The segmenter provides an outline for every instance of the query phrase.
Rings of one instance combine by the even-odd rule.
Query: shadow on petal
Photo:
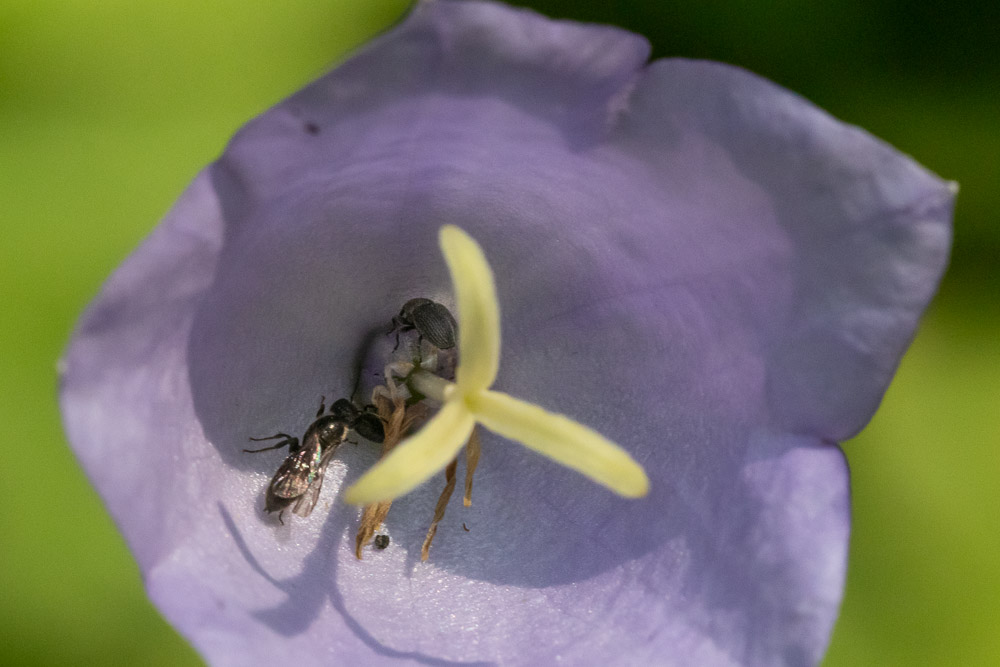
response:
[[[251,552],[234,520],[223,504],[219,502],[218,509],[225,525],[242,555],[258,574],[288,595],[287,600],[278,606],[253,612],[253,616],[281,635],[294,636],[305,632],[317,619],[327,599],[343,618],[348,628],[376,654],[389,658],[402,658],[428,665],[485,665],[490,663],[459,661],[448,661],[411,651],[397,651],[380,642],[349,613],[335,585],[328,589],[315,583],[322,581],[335,581],[339,560],[332,555],[341,535],[354,529],[344,515],[331,512],[324,523],[322,532],[324,536],[303,560],[303,568],[298,575],[279,581],[266,572]]]

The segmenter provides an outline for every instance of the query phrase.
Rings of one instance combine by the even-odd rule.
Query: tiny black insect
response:
[[[418,341],[425,338],[432,344],[438,348],[444,350],[452,348],[457,344],[457,322],[448,309],[443,305],[426,298],[414,298],[406,302],[402,307],[398,315],[392,319],[392,326],[386,335],[396,332],[396,344],[393,351],[399,347],[399,333],[415,330],[418,332]]]
[[[360,410],[347,399],[341,399],[332,404],[328,415],[323,415],[325,408],[325,399],[321,399],[321,404],[315,419],[303,435],[301,445],[298,438],[282,433],[262,438],[249,438],[253,441],[280,440],[277,444],[265,448],[243,451],[253,453],[288,447],[289,453],[276,472],[268,487],[265,499],[265,511],[270,512],[279,511],[279,521],[284,510],[294,504],[292,512],[306,518],[312,511],[319,497],[326,468],[339,445],[345,440],[350,429],[369,440],[380,443],[384,440],[384,426],[373,410],[373,405]]]
[[[374,545],[376,549],[382,550],[388,547],[390,543],[390,539],[388,535],[381,534],[375,536],[374,541]]]

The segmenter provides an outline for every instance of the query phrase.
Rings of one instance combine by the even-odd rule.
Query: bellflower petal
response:
[[[62,406],[70,441],[138,559],[153,601],[211,662],[221,664],[425,663],[755,665],[814,665],[823,655],[842,595],[849,523],[848,471],[838,441],[858,431],[872,414],[947,263],[954,188],[862,130],[841,124],[799,97],[736,67],[685,60],[647,61],[646,41],[619,29],[555,21],[492,3],[425,0],[400,24],[340,67],[242,128],[219,160],[198,177],[147,241],[119,268],[81,319],[62,364]],[[493,388],[565,413],[624,446],[650,474],[650,495],[626,500],[484,430],[473,506],[452,508],[440,523],[429,562],[418,559],[438,490],[425,485],[395,502],[384,526],[392,544],[357,561],[353,554],[358,511],[343,504],[343,492],[378,456],[364,445],[339,447],[313,516],[277,522],[263,514],[264,491],[283,453],[244,453],[249,437],[304,432],[321,397],[347,397],[390,357],[393,341],[383,333],[405,300],[422,296],[454,307],[447,272],[435,245],[438,227],[451,223],[466,229],[488,252],[503,316],[503,351]]]

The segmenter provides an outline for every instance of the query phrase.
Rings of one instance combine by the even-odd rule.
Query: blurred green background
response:
[[[147,603],[136,566],[65,443],[55,399],[55,364],[76,318],[110,272],[140,242],[200,168],[213,159],[239,125],[306,83],[404,12],[406,0],[219,0],[209,3],[186,0],[1,0],[0,9],[0,289],[4,304],[0,325],[0,420],[5,436],[0,479],[5,504],[0,516],[0,664],[198,664],[199,659]],[[1000,24],[1000,2],[934,6],[893,0],[760,3],[712,1],[673,6],[660,0],[594,3],[554,1],[522,2],[552,15],[624,25],[652,39],[656,56],[706,57],[745,66],[802,94],[842,119],[865,127],[946,178],[961,182],[952,267],[877,416],[863,435],[845,445],[853,472],[854,524],[846,598],[826,665],[889,665],[1000,664],[1000,456],[1000,344],[999,228],[990,213],[1000,210],[1000,59],[995,26]]]

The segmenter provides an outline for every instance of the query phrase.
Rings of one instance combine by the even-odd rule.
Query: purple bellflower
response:
[[[80,322],[62,364],[62,406],[71,443],[137,557],[152,600],[212,664],[510,664],[811,665],[821,660],[841,601],[849,526],[848,470],[838,442],[858,432],[873,413],[947,264],[954,188],[890,147],[764,79],[722,64],[675,59],[649,62],[646,40],[616,28],[555,21],[493,3],[423,0],[404,22],[335,70],[245,126],[216,162],[199,175],[158,228],[114,274]],[[644,498],[623,497],[484,428],[472,506],[449,508],[426,563],[420,551],[440,488],[439,476],[396,499],[379,530],[391,539],[354,557],[359,510],[343,501],[352,485],[361,503],[386,495],[364,486],[380,452],[353,434],[324,462],[325,483],[312,516],[271,517],[262,510],[269,481],[290,451],[245,452],[251,437],[304,433],[322,396],[367,402],[393,355],[389,324],[407,300],[422,296],[463,313],[436,240],[443,225],[457,225],[480,243],[494,273],[503,349],[491,388],[571,417],[617,443],[649,476]]]

